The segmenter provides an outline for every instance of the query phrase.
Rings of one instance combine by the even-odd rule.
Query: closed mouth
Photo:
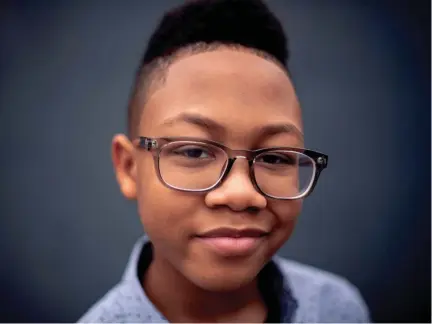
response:
[[[197,235],[197,237],[202,238],[220,238],[224,237],[233,238],[259,238],[268,235],[268,232],[264,230],[255,228],[235,229],[236,228],[220,227],[222,228],[217,228]]]

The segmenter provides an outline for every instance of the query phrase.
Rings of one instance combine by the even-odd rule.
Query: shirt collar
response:
[[[260,285],[266,289],[278,307],[281,317],[280,322],[291,322],[294,317],[298,304],[292,293],[288,278],[280,269],[278,265],[279,257],[274,257],[263,269],[260,273]],[[130,255],[129,260],[123,275],[123,281],[132,281],[142,289],[138,273],[138,269],[142,255],[144,245],[150,242],[148,237],[144,235],[138,239],[134,246]],[[150,302],[146,297],[146,301]]]

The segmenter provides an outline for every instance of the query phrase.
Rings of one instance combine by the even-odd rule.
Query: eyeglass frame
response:
[[[239,157],[247,160],[249,165],[249,176],[254,187],[259,193],[268,198],[280,200],[295,200],[304,198],[310,195],[315,188],[321,173],[328,166],[328,156],[320,152],[303,148],[283,146],[270,147],[253,150],[235,150],[215,141],[205,139],[190,137],[160,137],[156,138],[140,136],[132,141],[135,147],[143,149],[152,153],[152,154],[157,175],[162,184],[171,189],[187,192],[198,192],[203,193],[211,191],[221,185],[228,175],[234,164]],[[164,180],[161,174],[160,167],[160,154],[165,146],[176,142],[186,142],[200,144],[212,145],[224,151],[227,156],[227,162],[221,173],[219,179],[210,187],[203,189],[185,189],[171,185]],[[314,162],[314,171],[313,178],[307,189],[300,195],[293,197],[278,197],[270,195],[262,191],[256,180],[254,169],[254,165],[256,157],[263,153],[279,150],[297,152],[307,156]]]

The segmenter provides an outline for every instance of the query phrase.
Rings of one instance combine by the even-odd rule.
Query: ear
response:
[[[137,193],[136,186],[136,169],[135,150],[132,143],[124,134],[118,134],[113,137],[112,144],[112,159],[115,172],[118,184],[123,195],[128,199],[136,199]]]

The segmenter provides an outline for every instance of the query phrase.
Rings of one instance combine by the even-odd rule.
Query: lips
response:
[[[206,248],[219,255],[225,257],[242,257],[252,255],[259,247],[263,242],[268,234],[268,232],[260,229],[250,228],[244,229],[222,228],[211,230],[197,236],[198,242],[202,243]]]
[[[238,238],[248,237],[251,238],[258,238],[264,236],[268,234],[266,231],[260,229],[250,228],[243,229],[225,228],[217,228],[198,235],[196,236],[203,238],[215,238],[219,237]]]

